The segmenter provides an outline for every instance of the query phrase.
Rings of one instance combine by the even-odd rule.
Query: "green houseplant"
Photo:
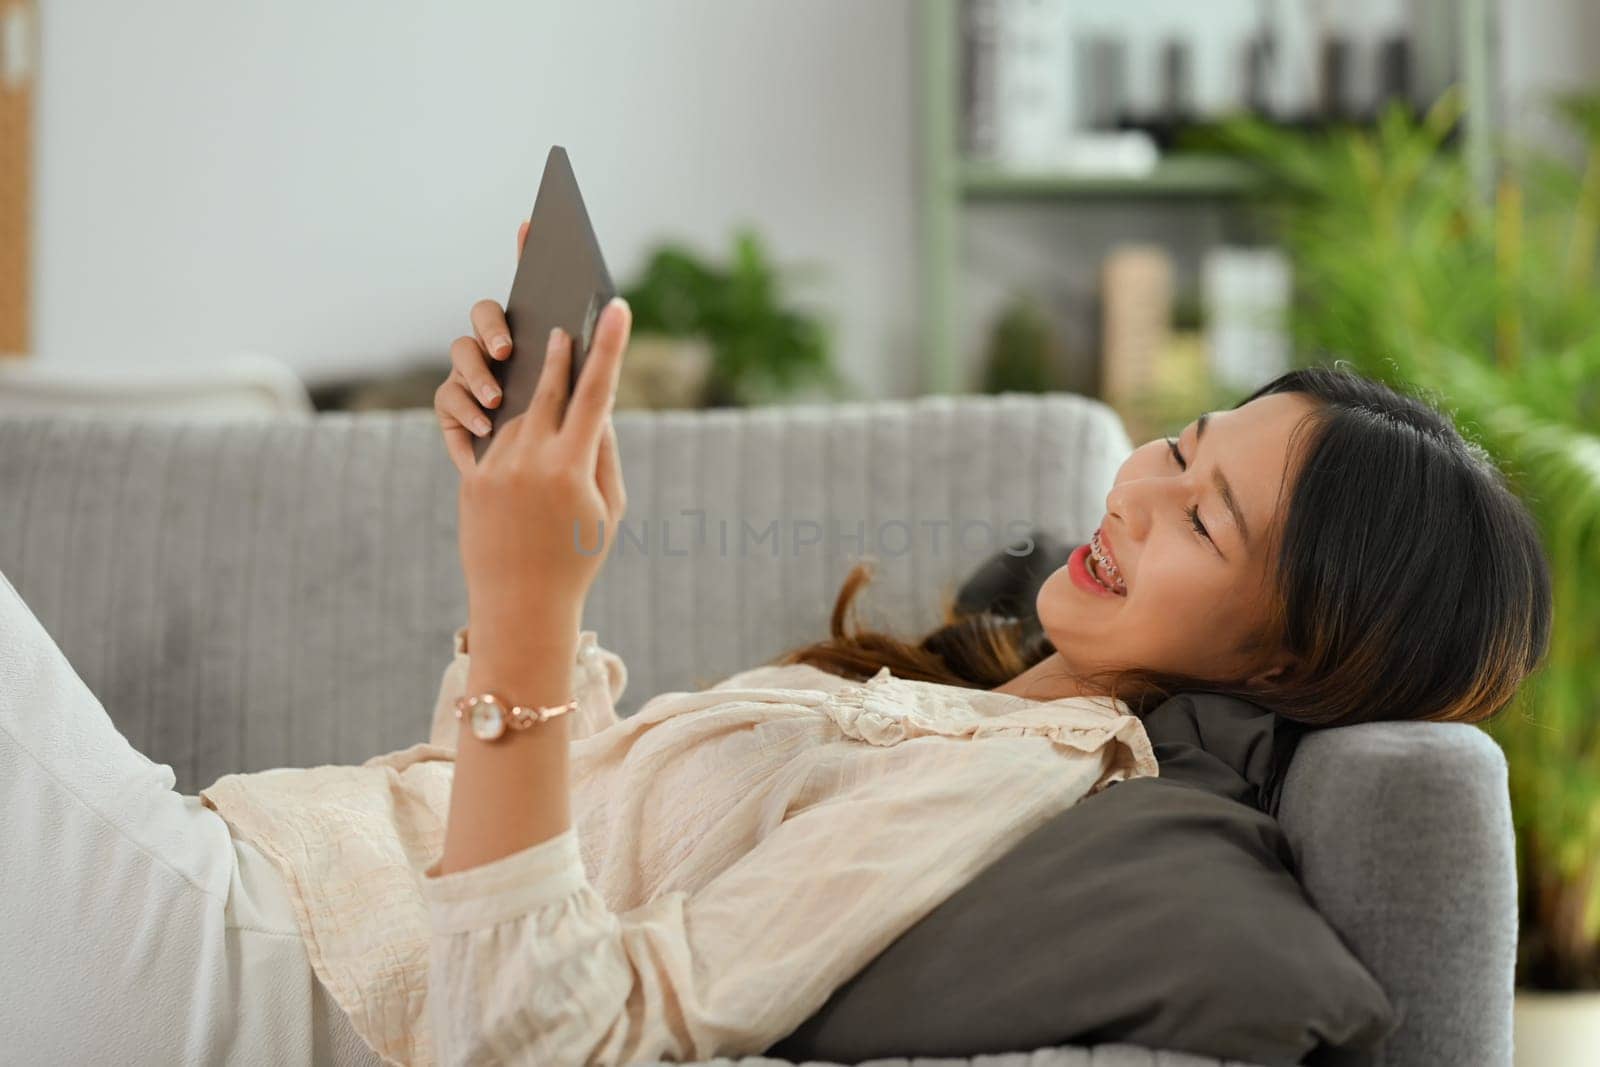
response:
[[[1297,287],[1290,320],[1299,351],[1346,359],[1365,374],[1430,393],[1500,463],[1539,521],[1552,569],[1555,618],[1547,663],[1497,719],[1485,726],[1506,754],[1519,854],[1522,931],[1517,980],[1524,990],[1600,990],[1600,299],[1595,272],[1600,223],[1600,99],[1568,97],[1560,106],[1587,144],[1582,163],[1504,145],[1497,152],[1500,175],[1490,195],[1474,187],[1465,159],[1447,143],[1461,116],[1458,93],[1450,92],[1419,119],[1392,108],[1373,129],[1302,135],[1243,119],[1224,128],[1222,141],[1254,163],[1268,180],[1268,211],[1293,260]]]
[[[1063,354],[1047,316],[1037,297],[1025,291],[1014,295],[997,316],[990,333],[984,365],[983,389],[984,393],[1021,392],[1045,392],[1061,388]]]
[[[836,399],[851,392],[832,364],[828,329],[820,318],[791,306],[786,285],[816,272],[802,269],[779,270],[771,261],[755,230],[744,228],[735,233],[731,258],[726,267],[707,260],[680,243],[662,243],[651,252],[641,274],[621,290],[633,310],[635,335],[706,339],[712,351],[705,400],[708,407],[770,402],[797,388],[819,386]]]

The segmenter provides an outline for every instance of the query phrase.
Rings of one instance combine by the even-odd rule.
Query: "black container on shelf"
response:
[[[1194,121],[1193,68],[1190,49],[1186,41],[1172,37],[1163,43],[1161,54],[1161,103],[1158,118],[1163,122],[1176,126]]]
[[[1264,118],[1274,118],[1276,111],[1272,97],[1272,79],[1274,63],[1274,48],[1271,38],[1259,35],[1246,41],[1244,47],[1244,88],[1243,97],[1246,107],[1251,113]]]
[[[1375,96],[1376,110],[1380,111],[1393,101],[1400,101],[1409,107],[1414,104],[1412,78],[1411,41],[1404,34],[1395,34],[1385,39],[1381,44],[1378,64],[1379,72],[1377,92]]]
[[[1325,120],[1338,122],[1353,119],[1355,109],[1350,106],[1350,76],[1352,45],[1348,39],[1335,35],[1328,35],[1322,41],[1319,48],[1318,95],[1318,115]]]

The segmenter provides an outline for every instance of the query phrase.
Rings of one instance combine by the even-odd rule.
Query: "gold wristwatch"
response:
[[[508,706],[491,691],[473,696],[460,697],[455,703],[455,716],[458,721],[467,720],[474,736],[485,741],[493,741],[505,735],[508,730],[521,730],[575,710],[577,706],[577,698],[560,705],[534,707]]]

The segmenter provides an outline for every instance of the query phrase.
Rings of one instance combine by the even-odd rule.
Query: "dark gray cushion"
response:
[[[1282,720],[1254,704],[1211,694],[1186,694],[1165,702],[1145,717],[1163,775],[1118,783],[1055,816],[892,944],[770,1053],[792,1060],[817,1059],[849,1063],[880,1056],[955,1056],[1112,1041],[1273,1064],[1363,1062],[1398,1022],[1383,990],[1307,900],[1294,875],[1291,851],[1270,811],[1277,772],[1293,751],[1273,729]]]
[[[1010,543],[1007,548],[992,555],[966,579],[957,594],[956,611],[962,615],[985,612],[1019,618],[1030,628],[1037,629],[1036,599],[1041,586],[1055,570],[1064,565],[1077,543],[1069,543],[1035,527],[1026,537]]]

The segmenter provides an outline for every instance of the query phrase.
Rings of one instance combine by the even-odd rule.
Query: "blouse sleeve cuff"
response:
[[[597,682],[607,686],[608,691],[615,688],[610,678],[606,660],[598,643],[596,630],[582,630],[580,634],[574,662],[574,673],[572,681],[574,695],[586,687]]]
[[[422,894],[429,907],[434,932],[448,934],[482,928],[523,917],[534,910],[568,897],[589,883],[580,852],[576,826],[571,826],[552,838],[490,862],[448,874],[437,874],[442,854],[422,872]]]

